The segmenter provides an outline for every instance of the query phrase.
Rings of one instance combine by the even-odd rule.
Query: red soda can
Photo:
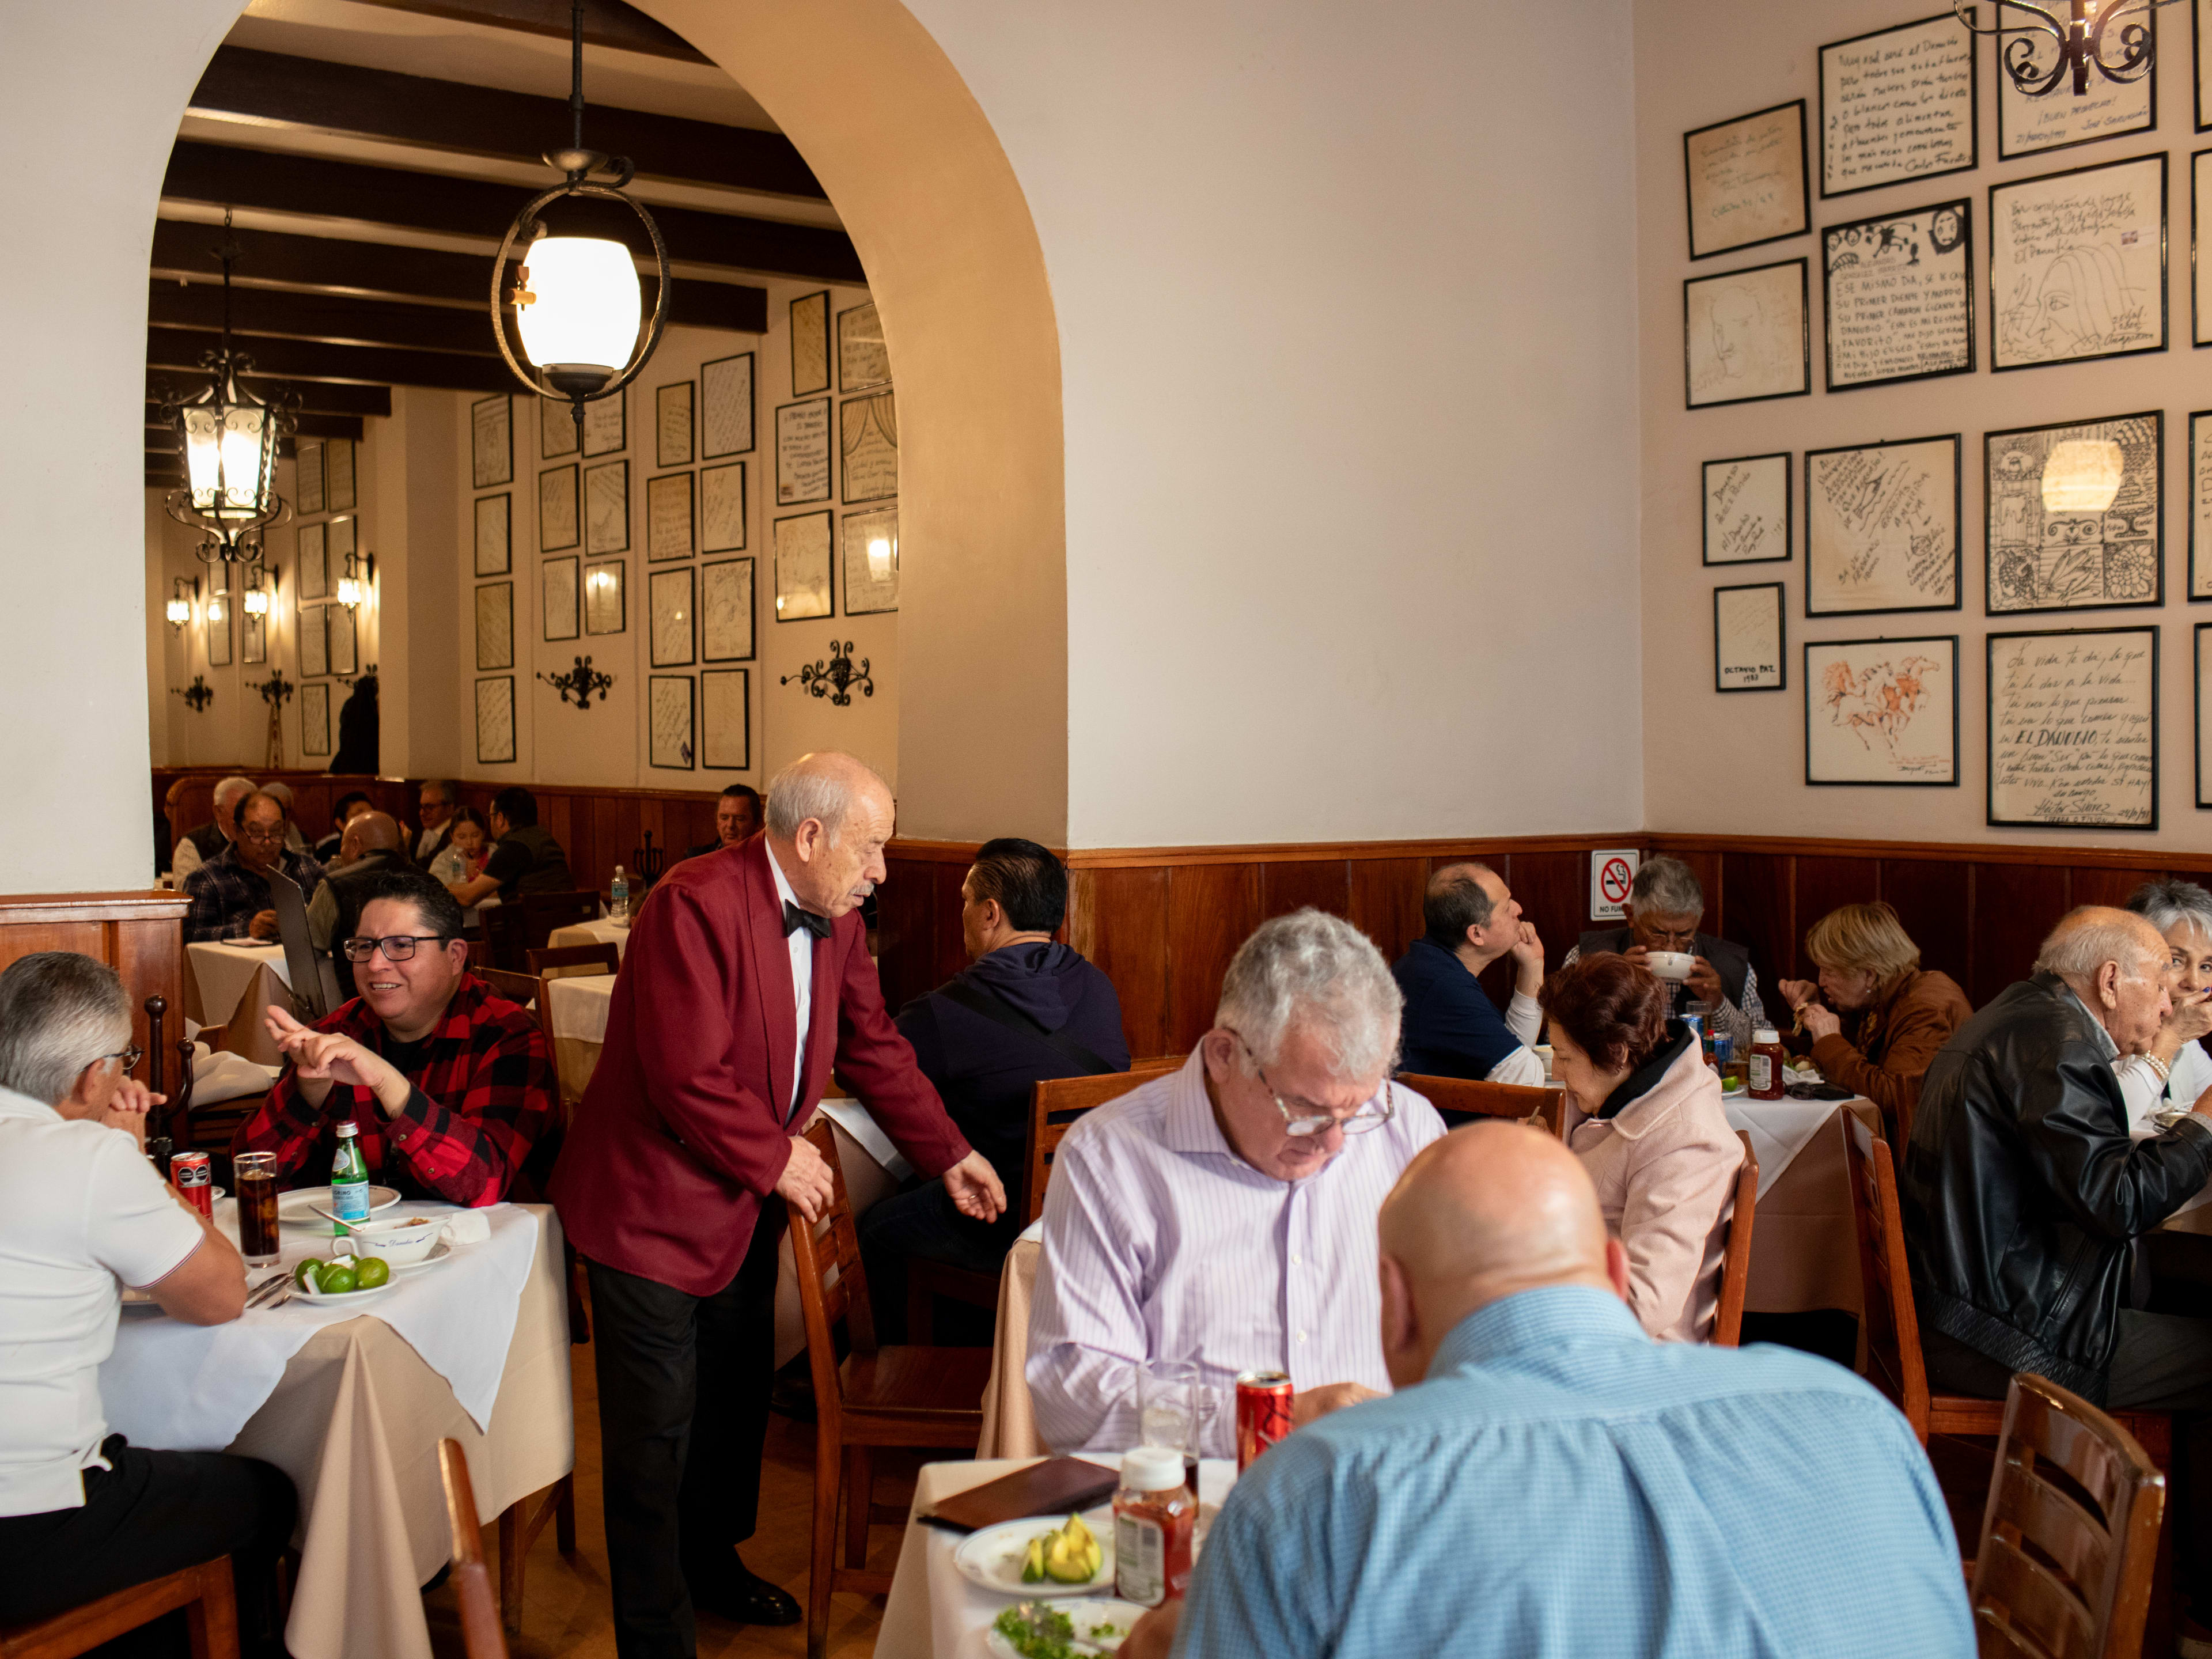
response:
[[[172,1182],[183,1197],[204,1217],[211,1219],[213,1200],[211,1164],[209,1154],[204,1152],[184,1152],[173,1154],[170,1161]]]
[[[1237,1464],[1240,1475],[1267,1449],[1284,1438],[1291,1430],[1294,1392],[1291,1378],[1280,1371],[1254,1371],[1239,1374],[1236,1380]]]

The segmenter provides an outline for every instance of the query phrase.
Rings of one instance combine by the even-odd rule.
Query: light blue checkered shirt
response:
[[[1444,1654],[1455,1659],[1716,1659],[1866,1655],[1968,1657],[1975,1648],[1955,1539],[1931,1470],[1902,1416],[1863,1382],[1827,1362],[1782,1348],[1729,1350],[1650,1341],[1621,1302],[1600,1291],[1565,1285],[1522,1292],[1478,1310],[1448,1335],[1422,1384],[1332,1415],[1271,1449],[1241,1480],[1210,1534],[1181,1621],[1174,1653],[1206,1659],[1395,1659]]]

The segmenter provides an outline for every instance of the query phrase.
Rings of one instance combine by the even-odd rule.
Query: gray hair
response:
[[[2198,884],[2176,878],[2151,880],[2138,886],[2128,899],[2126,908],[2144,917],[2164,935],[2178,923],[2185,921],[2212,938],[2212,893]]]
[[[273,781],[260,786],[259,793],[270,796],[277,800],[289,817],[294,805],[294,796],[290,787],[281,781]]]
[[[2147,941],[2143,936],[2148,920],[2130,911],[2099,907],[2078,907],[2063,917],[2043,943],[2033,967],[2035,972],[2054,974],[2064,979],[2092,979],[2108,961],[2119,966],[2125,979],[2138,980],[2163,972],[2169,957],[2163,939]]]
[[[855,775],[872,780],[888,793],[888,787],[872,770],[848,757],[811,755],[795,761],[772,777],[769,785],[765,823],[770,836],[784,840],[793,839],[802,823],[811,818],[822,823],[830,846],[836,847],[844,822],[856,798]]]
[[[1643,861],[1632,880],[1627,902],[1631,908],[1663,916],[1701,915],[1706,905],[1700,881],[1688,865],[1679,860],[1657,854]]]
[[[1285,1040],[1293,1030],[1306,1030],[1332,1052],[1337,1077],[1360,1083],[1388,1074],[1396,1060],[1403,997],[1381,954],[1365,935],[1341,918],[1309,908],[1265,922],[1238,949],[1224,973],[1214,1023],[1240,1035],[1262,1066],[1279,1060]]]
[[[212,805],[217,822],[222,821],[225,816],[225,801],[228,800],[228,820],[234,825],[237,822],[238,808],[246,796],[255,792],[256,785],[250,778],[234,775],[223,779],[216,785],[212,793]]]
[[[441,778],[431,778],[423,780],[423,787],[436,788],[440,793],[442,804],[451,805],[459,804],[460,787],[458,780]]]
[[[21,957],[0,974],[0,1086],[53,1107],[69,1098],[82,1070],[103,1055],[118,1052],[131,1042],[132,1023],[129,996],[116,969],[91,957],[69,951],[42,951]]]

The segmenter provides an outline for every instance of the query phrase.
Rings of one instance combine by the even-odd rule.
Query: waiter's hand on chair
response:
[[[819,1219],[833,1201],[834,1188],[830,1168],[811,1142],[802,1137],[791,1137],[792,1154],[774,1189],[810,1224]]]
[[[944,1173],[942,1179],[949,1195],[961,1213],[986,1223],[996,1220],[1006,1207],[1004,1188],[989,1162],[980,1152],[973,1152]]]

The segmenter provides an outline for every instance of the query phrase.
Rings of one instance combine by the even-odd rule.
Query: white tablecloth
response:
[[[185,950],[198,989],[202,1024],[219,1027],[228,1024],[257,969],[265,966],[279,980],[289,987],[289,974],[282,944],[252,944],[217,941],[191,943]],[[336,1009],[340,1000],[334,968],[327,958],[319,958],[320,988],[326,1011]]]
[[[977,1659],[986,1652],[982,1634],[1000,1612],[1019,1599],[988,1591],[963,1578],[953,1563],[953,1553],[965,1534],[919,1522],[913,1518],[943,1498],[1008,1474],[1037,1459],[1008,1459],[930,1463],[921,1469],[904,1540],[874,1651],[876,1659]],[[1201,1502],[1219,1504],[1236,1484],[1237,1470],[1232,1460],[1202,1460],[1199,1472]],[[1119,1467],[1113,1459],[1095,1457],[1105,1468]]]
[[[458,1247],[445,1264],[395,1277],[392,1288],[360,1303],[315,1304],[296,1296],[278,1309],[251,1309],[238,1321],[218,1326],[187,1325],[150,1310],[125,1310],[111,1358],[100,1369],[100,1390],[111,1427],[142,1445],[179,1450],[219,1450],[228,1445],[272,1393],[288,1363],[319,1328],[365,1316],[388,1324],[452,1387],[456,1399],[481,1428],[489,1422],[524,1285],[529,1277],[540,1229],[536,1216],[514,1204],[483,1210],[492,1231],[484,1243]],[[282,1231],[283,1266],[331,1254],[328,1224],[313,1230],[286,1224]],[[451,1213],[455,1206],[405,1201],[381,1217]],[[217,1203],[217,1224],[236,1242],[236,1203],[228,1198]],[[276,1269],[248,1269],[253,1283]]]
[[[571,975],[552,980],[546,986],[556,1038],[603,1044],[616,975]]]
[[[610,918],[601,917],[588,922],[569,925],[553,929],[549,935],[548,946],[553,948],[611,943],[616,946],[618,955],[625,951],[630,931],[629,922],[617,922]]]
[[[1731,1127],[1749,1135],[1760,1167],[1758,1195],[1762,1200],[1800,1153],[1847,1102],[1784,1099],[1766,1101],[1739,1097],[1724,1101],[1724,1109]]]

